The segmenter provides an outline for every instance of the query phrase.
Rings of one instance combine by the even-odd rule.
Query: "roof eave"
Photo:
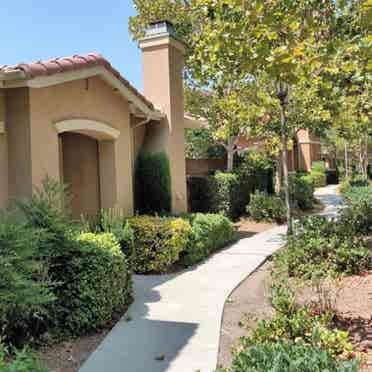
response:
[[[156,109],[152,109],[139,97],[126,86],[113,74],[103,66],[97,66],[79,70],[58,73],[53,75],[39,76],[31,79],[27,79],[26,74],[21,70],[5,72],[0,72],[0,88],[16,88],[20,87],[41,88],[64,83],[80,79],[84,79],[95,76],[100,76],[111,86],[122,94],[122,96],[132,104],[149,119],[156,120],[161,120],[165,115]]]

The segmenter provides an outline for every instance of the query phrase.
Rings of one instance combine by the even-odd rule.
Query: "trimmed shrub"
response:
[[[307,210],[312,209],[313,205],[314,198],[313,196],[314,192],[314,188],[313,184],[311,180],[309,180],[309,176],[304,176],[296,174],[291,174],[289,178],[289,189],[290,199],[292,204],[302,210]]]
[[[259,169],[255,171],[248,167],[240,166],[236,173],[230,173],[216,172],[215,176],[203,177],[188,177],[188,190],[189,210],[192,212],[200,212],[207,213],[209,212],[222,214],[227,217],[233,219],[237,218],[244,214],[246,210],[246,206],[249,202],[251,194],[256,190],[266,191],[269,193],[273,193],[273,182],[272,171],[270,168],[266,169]]]
[[[342,209],[341,215],[340,219],[344,226],[358,234],[367,235],[372,234],[372,186],[360,187],[350,186],[344,194],[346,207]]]
[[[34,229],[8,221],[4,218],[0,222],[0,321],[1,339],[18,347],[22,346],[26,342],[39,336],[45,331],[46,320],[48,316],[48,307],[55,300],[50,287],[47,270],[38,248],[44,245],[48,235],[42,229]]]
[[[185,251],[181,253],[181,262],[186,266],[190,266],[203,260],[211,254],[236,239],[236,233],[233,225],[229,219],[219,214],[204,214],[199,213],[183,216],[191,223],[191,234]]]
[[[206,213],[211,211],[212,205],[212,200],[211,177],[193,176],[187,178],[188,204],[189,211],[193,212],[197,212]]]
[[[233,173],[229,173],[217,172],[215,176],[211,179],[212,195],[212,205],[211,212],[215,213],[219,213],[225,216],[233,219],[238,217],[237,208],[237,195],[239,194],[240,190],[239,191],[240,181],[238,175]]]
[[[135,209],[141,214],[169,213],[171,210],[171,181],[169,161],[167,155],[164,153],[151,153],[143,152],[138,155],[135,168]]]
[[[285,206],[283,200],[279,197],[267,194],[266,192],[256,191],[251,197],[250,203],[247,208],[247,211],[250,215],[255,221],[264,221],[271,222],[284,223],[286,219],[286,213]]]
[[[19,351],[15,350],[11,352],[2,344],[0,342],[0,371],[3,372],[47,372],[47,370],[28,349],[24,348],[25,349]]]
[[[189,240],[191,229],[189,222],[179,218],[165,218],[146,216],[139,216],[128,219],[130,225],[134,232],[134,247],[135,251],[134,256],[134,271],[138,273],[160,272],[164,272],[172,266],[175,262],[179,260],[180,253],[186,249]]]
[[[111,320],[114,313],[123,309],[130,303],[132,296],[132,289],[131,272],[126,258],[122,252],[119,244],[113,234],[103,234],[83,233],[71,242],[70,250],[59,256],[53,263],[51,270],[51,277],[58,284],[54,290],[57,300],[53,308],[57,327],[67,333],[77,335],[106,326]]]
[[[299,343],[275,342],[264,344],[251,346],[235,354],[230,371],[231,372],[285,372],[289,371],[294,372],[312,372],[317,371],[340,372],[357,372],[359,369],[359,364],[357,360],[349,361],[338,360],[327,352],[317,347],[307,345]]]

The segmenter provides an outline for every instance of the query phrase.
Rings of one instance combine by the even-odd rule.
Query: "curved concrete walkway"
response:
[[[285,226],[280,226],[239,241],[230,247],[214,255],[203,263],[189,270],[177,274],[156,276],[134,276],[135,301],[124,318],[119,321],[102,343],[81,368],[80,372],[211,372],[215,370],[217,361],[221,320],[225,301],[235,287],[284,244]],[[323,202],[330,205],[334,203],[335,188],[325,188]],[[127,321],[129,315],[131,320]]]

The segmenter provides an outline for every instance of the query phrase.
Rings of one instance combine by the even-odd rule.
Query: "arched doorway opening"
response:
[[[68,185],[72,196],[71,207],[74,218],[78,218],[83,214],[88,217],[92,217],[97,216],[101,208],[100,187],[99,162],[98,141],[94,138],[78,133],[67,132],[61,134],[63,174],[63,182]]]
[[[55,126],[59,134],[60,152],[60,171],[63,183],[68,184],[72,197],[72,213],[75,218],[79,218],[83,215],[88,218],[96,218],[101,208],[114,207],[116,199],[116,191],[115,154],[115,140],[119,137],[120,132],[106,124],[84,119],[74,119],[56,123]]]

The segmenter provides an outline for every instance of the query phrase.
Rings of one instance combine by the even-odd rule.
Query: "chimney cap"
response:
[[[153,21],[149,23],[149,27],[146,29],[145,34],[145,39],[155,37],[162,35],[166,35],[171,36],[177,39],[178,39],[176,33],[173,23],[167,20],[156,20],[158,21]]]

